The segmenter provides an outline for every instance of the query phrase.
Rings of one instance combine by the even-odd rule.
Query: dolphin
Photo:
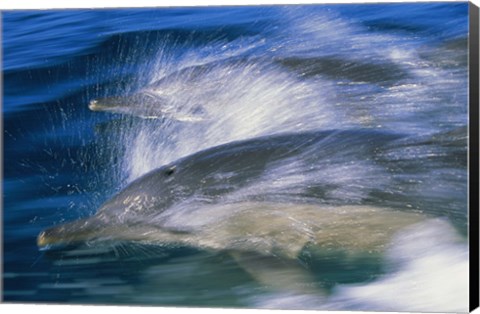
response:
[[[282,57],[268,58],[263,57],[249,58],[236,56],[193,65],[185,66],[173,71],[168,72],[161,78],[152,82],[136,91],[122,95],[103,97],[91,100],[89,104],[90,110],[107,112],[135,116],[147,119],[157,119],[166,118],[186,122],[196,122],[208,120],[220,109],[211,105],[213,98],[217,98],[216,93],[225,94],[222,87],[228,90],[234,89],[246,82],[250,82],[250,87],[273,81],[277,78],[284,82],[290,81],[286,86],[280,85],[272,87],[272,91],[286,88],[290,90],[301,87],[305,79],[311,80],[321,77],[333,78],[337,80],[368,83],[389,87],[394,84],[409,77],[407,71],[392,63],[366,63],[351,59],[339,59],[329,57],[305,58]],[[237,97],[241,97],[245,90],[241,88],[236,91]],[[225,106],[227,102],[221,100],[216,105]],[[286,97],[302,97],[302,95],[291,94]],[[230,103],[235,100],[229,99]]]
[[[37,245],[42,248],[65,244],[113,240],[157,244],[163,246],[180,245],[230,253],[240,265],[256,279],[268,286],[277,289],[290,289],[289,282],[301,282],[299,290],[303,293],[323,294],[309,284],[311,277],[299,258],[307,247],[328,255],[333,251],[340,252],[347,258],[370,256],[381,256],[393,236],[404,228],[434,217],[432,213],[408,206],[398,207],[401,196],[395,195],[396,175],[400,174],[401,180],[422,170],[412,166],[415,160],[399,164],[398,158],[392,161],[391,151],[399,144],[405,145],[405,137],[393,133],[368,130],[330,130],[276,135],[234,142],[213,147],[182,158],[152,171],[135,180],[99,207],[95,215],[49,228],[38,234]]]

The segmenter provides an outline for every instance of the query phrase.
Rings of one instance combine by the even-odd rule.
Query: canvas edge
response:
[[[470,264],[470,299],[469,310],[472,311],[479,307],[479,87],[479,8],[471,2],[469,4],[469,173],[469,218],[470,222],[469,226]]]

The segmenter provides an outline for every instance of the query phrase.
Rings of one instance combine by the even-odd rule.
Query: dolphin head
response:
[[[115,96],[95,99],[90,101],[89,105],[89,109],[93,111],[100,111],[133,115],[143,117],[151,117],[155,118],[163,116],[164,107],[166,102],[164,98],[154,93],[144,92],[143,91],[134,94],[119,96]]]
[[[144,118],[148,118],[153,119],[166,117],[173,120],[188,122],[195,122],[202,121],[208,118],[208,114],[201,104],[194,103],[187,105],[182,105],[169,98],[154,91],[146,90],[134,94],[122,96],[115,96],[95,99],[90,101],[89,105],[89,109],[93,111],[100,111],[123,114]]]

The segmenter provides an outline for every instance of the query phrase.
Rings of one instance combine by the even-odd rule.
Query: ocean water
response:
[[[3,301],[28,303],[125,304],[258,308],[465,312],[468,308],[467,173],[468,3],[374,4],[180,8],[2,11],[3,78]],[[391,209],[396,213],[413,213],[426,218],[421,222],[401,229],[385,241],[381,257],[351,260],[340,253],[323,253],[299,259],[320,293],[302,293],[290,288],[279,290],[264,283],[224,250],[211,251],[194,246],[164,246],[153,243],[81,243],[63,249],[39,250],[35,238],[45,228],[94,214],[101,204],[149,171],[216,146],[220,154],[235,154],[229,142],[262,140],[263,149],[269,149],[281,134],[293,143],[307,134],[332,130],[346,136],[328,138],[313,149],[292,154],[286,161],[262,164],[255,154],[246,156],[242,163],[263,169],[261,176],[252,177],[247,186],[234,186],[215,202],[264,199],[341,208],[345,206],[371,206]],[[145,117],[143,104],[128,104],[123,113],[90,111],[91,100],[147,91],[159,94],[165,105],[164,114]],[[217,226],[226,215],[215,207],[186,207],[167,222],[171,228]],[[214,162],[206,169],[225,181],[229,174],[214,172],[222,166]],[[396,227],[397,220],[382,222],[386,231]],[[346,226],[355,221],[369,222],[363,216],[349,217]],[[366,149],[384,141],[391,138],[379,151]],[[371,232],[362,229],[356,233],[359,238],[368,237]],[[291,272],[276,274],[279,282]]]

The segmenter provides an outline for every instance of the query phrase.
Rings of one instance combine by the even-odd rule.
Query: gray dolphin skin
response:
[[[94,217],[81,222],[75,222],[70,228],[58,227],[43,232],[39,238],[39,245],[52,244],[74,238],[76,233],[81,234],[82,240],[95,230],[95,225],[118,226],[158,220],[158,226],[162,226],[162,218],[168,209],[180,203],[188,203],[192,207],[201,204],[214,204],[218,202],[224,202],[231,196],[233,201],[253,201],[261,197],[264,202],[279,199],[294,200],[298,197],[303,197],[304,190],[291,189],[287,191],[279,188],[271,191],[263,191],[262,195],[250,192],[249,186],[255,187],[255,183],[268,178],[269,170],[293,163],[298,164],[298,169],[293,169],[287,176],[315,173],[321,169],[311,169],[315,166],[321,167],[323,158],[329,155],[328,149],[342,141],[345,147],[343,154],[360,154],[360,150],[372,153],[383,146],[389,141],[396,139],[395,135],[379,134],[374,141],[360,144],[361,136],[369,136],[368,132],[325,131],[290,135],[268,137],[236,142],[215,147],[199,152],[152,171],[131,183],[125,189],[101,206]],[[311,198],[319,202],[327,201],[334,191],[345,187],[323,185],[322,181],[312,177]],[[232,195],[244,189],[244,194],[239,200]],[[329,202],[334,203],[338,200],[332,195]],[[310,182],[297,182],[302,187]]]
[[[419,152],[432,150],[428,139],[420,143],[409,143],[409,139],[395,134],[365,130],[336,131],[332,130],[270,136],[229,143],[201,151],[154,170],[137,179],[101,206],[94,216],[53,227],[41,232],[37,240],[38,246],[46,248],[57,245],[110,240],[139,242],[165,246],[180,245],[230,253],[238,263],[256,279],[271,287],[285,289],[288,281],[309,281],[308,271],[295,261],[307,246],[323,252],[340,251],[346,256],[377,256],[383,253],[394,234],[403,228],[443,215],[437,203],[429,204],[429,198],[420,200],[418,204],[409,202],[408,190],[417,190],[421,183],[411,181],[410,177],[429,176],[436,171],[417,164],[420,160],[409,161],[406,146],[413,147]],[[445,167],[440,153],[437,162],[428,154],[429,163]],[[318,293],[314,288],[301,288],[304,293]],[[339,172],[349,174],[338,181]],[[252,261],[252,255],[259,258]]]

